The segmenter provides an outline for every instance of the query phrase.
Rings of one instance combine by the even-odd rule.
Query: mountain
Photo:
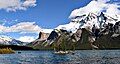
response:
[[[50,35],[46,37],[49,37],[44,40],[36,40],[37,44],[36,43],[32,44],[34,42],[32,42],[30,46],[33,46],[37,48],[42,48],[42,49],[46,48],[50,48],[63,49],[66,47],[68,49],[75,49],[73,48],[80,49],[94,49],[92,48],[99,49],[105,49],[120,48],[119,44],[120,40],[119,38],[120,36],[120,23],[119,18],[115,18],[111,17],[106,14],[102,12],[101,13],[96,15],[97,14],[91,13],[86,14],[79,16],[75,16],[71,18],[70,17],[71,21],[71,22],[67,24],[63,25],[60,25],[54,29],[51,33],[48,34]],[[41,36],[40,34],[39,37]]]
[[[29,45],[34,45],[35,46],[41,44],[41,42],[45,41],[48,37],[49,37],[50,33],[40,32],[38,38],[34,41],[28,44]]]
[[[18,40],[12,38],[8,36],[0,35],[0,44],[3,45],[24,45],[24,42],[22,42]]]

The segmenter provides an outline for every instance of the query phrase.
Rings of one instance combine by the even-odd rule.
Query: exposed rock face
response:
[[[43,43],[49,36],[51,34],[48,33],[40,32],[38,37],[39,38],[34,41],[28,44],[29,45],[36,46]]]
[[[82,31],[83,30],[79,29],[75,32],[77,33],[74,33],[71,37],[73,42],[78,42],[76,41],[80,40],[81,35],[82,33]]]
[[[114,32],[118,34],[120,34],[120,20],[118,23],[117,21],[114,27]]]
[[[42,40],[46,40],[49,36],[49,33],[40,32],[39,35],[38,39]]]
[[[58,33],[54,31],[53,30],[47,39],[48,40],[53,40],[58,37]]]

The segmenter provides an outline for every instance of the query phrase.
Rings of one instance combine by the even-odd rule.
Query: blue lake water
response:
[[[0,64],[120,64],[120,50],[76,50],[74,55],[70,54],[62,55],[53,54],[53,51],[19,51],[22,53],[18,54],[19,50],[18,52],[17,50],[15,54],[0,54]]]

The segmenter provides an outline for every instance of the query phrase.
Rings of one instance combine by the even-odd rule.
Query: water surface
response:
[[[74,55],[70,54],[62,55],[53,54],[53,51],[16,51],[16,53],[14,54],[3,54],[1,55],[0,53],[0,64],[120,64],[120,50],[76,50]],[[21,52],[20,54],[17,52]]]

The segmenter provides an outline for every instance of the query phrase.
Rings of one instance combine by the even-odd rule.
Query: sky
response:
[[[4,35],[20,40],[25,42],[29,42],[34,40],[38,37],[38,33],[43,29],[53,29],[62,24],[66,24],[70,22],[70,20],[69,16],[74,16],[74,11],[76,12],[75,10],[85,6],[91,2],[93,0],[0,0],[0,3],[3,3],[1,4],[0,5],[0,35]],[[112,1],[106,0],[99,0],[99,1],[112,3],[115,2],[120,2],[119,0],[110,0]],[[118,7],[116,6],[110,6],[113,7]],[[79,14],[81,14],[80,12]]]

